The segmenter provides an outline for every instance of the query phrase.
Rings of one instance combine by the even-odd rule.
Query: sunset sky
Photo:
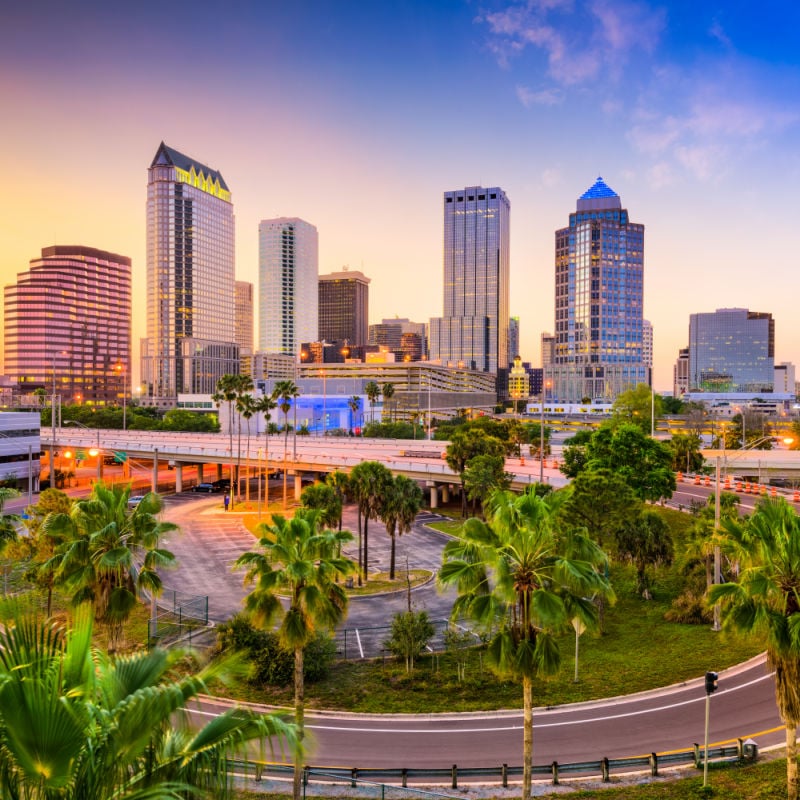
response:
[[[396,315],[423,321],[442,313],[442,192],[470,185],[501,186],[511,201],[511,312],[521,318],[521,356],[539,365],[539,333],[553,328],[554,230],[565,225],[578,197],[600,176],[619,194],[633,221],[645,224],[645,315],[654,325],[656,389],[670,389],[677,348],[687,345],[689,313],[736,306],[775,314],[776,360],[800,362],[800,326],[796,322],[800,225],[796,204],[800,175],[800,7],[791,2],[628,2],[624,0],[531,0],[527,3],[461,0],[197,2],[28,2],[0,10],[0,139],[4,190],[0,198],[0,279],[6,285],[47,245],[83,244],[131,256],[134,264],[134,340],[144,335],[146,171],[161,141],[222,172],[232,192],[236,218],[237,278],[257,282],[257,225],[264,217],[299,216],[319,228],[321,274],[349,266],[370,276],[370,322]]]

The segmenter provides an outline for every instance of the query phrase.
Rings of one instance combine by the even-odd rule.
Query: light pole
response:
[[[126,411],[127,405],[127,366],[119,363],[114,366],[114,370],[122,374],[123,378],[123,430],[127,429]]]
[[[543,372],[543,377],[540,408],[540,450],[539,454],[540,458],[540,470],[539,483],[544,484],[544,443],[545,439],[544,432],[544,423],[545,417],[544,412],[544,408],[546,400],[546,391],[549,384],[545,379]]]
[[[323,439],[326,435],[326,422],[327,418],[326,405],[326,372],[324,368],[320,370],[322,376],[323,382]]]
[[[102,481],[102,450],[100,442],[100,428],[95,429],[97,438],[96,443],[96,448],[88,450],[89,455],[93,457],[97,457],[97,465],[96,469],[98,482]],[[75,425],[87,430],[93,430],[90,427],[76,420],[66,420],[63,425]]]

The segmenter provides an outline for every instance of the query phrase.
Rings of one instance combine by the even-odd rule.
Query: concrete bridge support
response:
[[[446,505],[449,501],[449,485],[446,484],[442,486],[442,502]]]
[[[299,501],[301,496],[302,490],[302,473],[295,473],[294,478],[294,500]]]
[[[202,463],[198,463],[197,468],[197,481],[198,483],[202,483],[204,482],[203,477],[203,472],[204,464]]]
[[[183,492],[183,464],[180,462],[175,462],[175,489],[176,493]]]
[[[439,499],[438,486],[434,483],[430,489],[430,505],[431,509],[438,508],[439,504]]]
[[[157,494],[158,488],[158,472],[159,464],[158,453],[158,449],[155,449],[152,464],[151,491]]]

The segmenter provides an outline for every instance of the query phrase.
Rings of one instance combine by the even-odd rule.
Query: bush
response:
[[[293,683],[294,655],[280,646],[277,634],[273,632],[262,631],[254,627],[245,614],[237,614],[227,622],[217,626],[217,651],[221,653],[228,650],[238,651],[247,650],[251,666],[250,680],[255,683],[277,686],[289,686]],[[324,679],[328,676],[336,654],[336,645],[331,637],[323,633],[318,633],[304,651],[304,676],[306,682],[313,683]]]
[[[395,655],[404,659],[407,673],[413,672],[415,662],[435,633],[435,629],[426,611],[415,612],[409,611],[396,614],[392,621],[390,638],[384,642],[384,646]]]

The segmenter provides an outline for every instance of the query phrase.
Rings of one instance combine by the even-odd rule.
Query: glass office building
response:
[[[145,386],[143,400],[164,406],[174,406],[178,394],[204,394],[213,392],[221,375],[239,373],[239,349],[235,342],[234,214],[230,191],[220,173],[162,143],[148,169],[147,221],[147,338],[142,341],[142,381]]]
[[[353,346],[367,344],[368,330],[369,285],[370,280],[359,271],[343,271],[319,276],[318,291],[318,340],[327,342],[346,341]]]
[[[444,224],[444,305],[442,317],[430,319],[430,359],[443,363],[496,374],[499,368],[508,368],[510,202],[501,188],[473,186],[460,190],[445,192],[443,200]]]
[[[689,338],[689,391],[728,393],[772,393],[774,386],[774,321],[771,314],[751,311],[739,308],[730,308],[708,313],[699,313],[690,315]]]
[[[643,299],[644,225],[631,222],[620,197],[599,177],[596,182],[578,199],[576,211],[569,216],[569,226],[555,231],[555,339],[552,364],[548,365],[545,379],[554,400],[576,402],[587,397],[593,400],[612,400],[623,391],[650,381],[643,345]]]
[[[48,396],[54,391],[64,404],[122,404],[130,362],[131,328],[131,260],[127,257],[89,247],[58,245],[42,249],[40,258],[33,259],[28,270],[18,274],[16,283],[5,287],[4,370],[20,393],[31,393],[42,388]]]
[[[299,218],[278,218],[262,221],[259,226],[259,351],[298,356],[302,342],[316,342],[318,335],[318,233],[315,226]]]

